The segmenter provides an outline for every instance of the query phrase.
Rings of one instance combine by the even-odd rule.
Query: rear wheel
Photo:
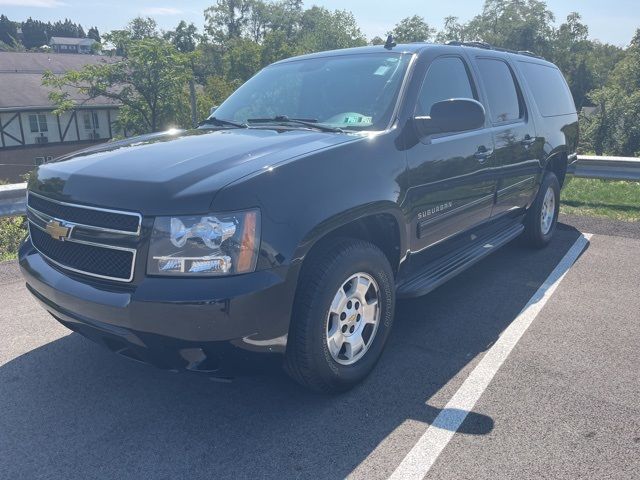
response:
[[[560,200],[560,186],[556,176],[553,172],[547,171],[544,175],[540,189],[535,200],[529,209],[525,219],[525,229],[523,237],[527,244],[535,248],[543,248],[549,243],[555,231],[558,217]]]
[[[315,250],[305,262],[296,296],[287,349],[286,368],[290,376],[305,387],[321,392],[334,392],[347,390],[365,378],[374,367],[380,356],[389,334],[393,319],[395,296],[393,273],[386,257],[376,246],[364,241],[348,239],[336,239],[328,242]]]

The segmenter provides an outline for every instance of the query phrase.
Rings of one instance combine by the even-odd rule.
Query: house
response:
[[[0,52],[0,179],[17,182],[37,165],[59,156],[113,138],[113,124],[117,117],[118,105],[110,99],[100,97],[90,100],[76,91],[70,91],[70,97],[76,105],[75,109],[59,115],[53,113],[55,107],[49,99],[50,88],[42,86],[42,74],[48,70],[60,74],[70,70],[78,70],[87,64],[114,61],[113,57],[89,55],[7,52]]]
[[[50,40],[49,45],[56,53],[62,53],[91,54],[93,45],[97,43],[93,38],[80,38],[58,37],[53,36]]]

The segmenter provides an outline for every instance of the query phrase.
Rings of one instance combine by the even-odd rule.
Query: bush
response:
[[[27,225],[24,217],[0,218],[0,261],[16,259],[18,248],[21,242],[27,236]]]

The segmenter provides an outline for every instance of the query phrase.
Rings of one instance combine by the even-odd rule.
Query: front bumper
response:
[[[86,278],[62,270],[50,264],[26,241],[21,248],[19,258],[20,266],[30,292],[60,323],[119,354],[165,369],[185,369],[220,376],[231,376],[281,365],[285,348],[296,281],[295,268],[282,268],[223,278],[162,278],[146,277],[138,284],[125,286]]]

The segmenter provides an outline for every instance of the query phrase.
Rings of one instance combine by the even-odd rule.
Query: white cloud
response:
[[[175,15],[183,13],[180,9],[175,8],[171,7],[149,7],[142,10],[143,15],[149,15],[166,16]]]
[[[0,0],[0,6],[11,6],[28,7],[51,8],[64,6],[68,6],[68,4],[62,1],[58,0]]]

